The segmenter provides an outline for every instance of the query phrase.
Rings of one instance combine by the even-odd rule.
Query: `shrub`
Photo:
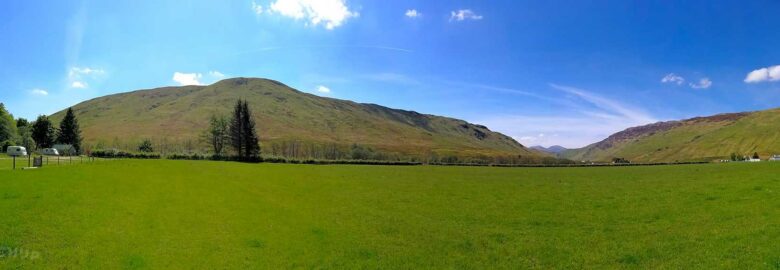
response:
[[[145,139],[139,144],[138,149],[139,151],[145,153],[149,153],[154,152],[154,151],[151,140],[147,139]]]
[[[103,158],[121,158],[142,159],[159,159],[161,158],[160,154],[152,153],[133,153],[115,150],[111,150],[97,150],[92,152],[90,156],[94,157]]]

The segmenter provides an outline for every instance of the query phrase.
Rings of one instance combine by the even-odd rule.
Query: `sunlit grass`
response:
[[[720,268],[743,269],[770,268],[780,265],[780,178],[774,176],[780,167],[778,163],[637,167],[591,168],[537,168],[346,166],[255,164],[198,161],[132,160],[54,167],[25,171],[0,170],[0,247],[38,255],[34,258],[19,255],[0,258],[0,268],[108,269],[119,268],[240,268],[470,268],[483,269],[506,268]]]

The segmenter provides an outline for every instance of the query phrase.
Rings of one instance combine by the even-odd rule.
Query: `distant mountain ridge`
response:
[[[536,145],[529,148],[551,154],[556,154],[556,155],[567,150],[569,149],[559,145],[554,145],[549,147],[539,146],[541,145]]]
[[[741,155],[752,155],[755,151],[765,158],[774,154],[780,154],[780,108],[762,111],[718,114],[706,117],[698,117],[677,121],[660,122],[647,125],[629,128],[614,134],[601,141],[579,149],[573,149],[562,152],[562,157],[580,161],[608,161],[614,158],[624,158],[634,162],[706,161],[728,158],[732,152]]]
[[[331,144],[345,146],[356,144],[394,153],[424,155],[488,156],[492,155],[529,156],[537,155],[510,137],[490,130],[485,126],[469,123],[462,120],[395,109],[373,104],[365,104],[313,95],[293,89],[277,81],[253,78],[232,78],[206,86],[166,87],[115,94],[84,101],[72,107],[81,124],[84,139],[86,143],[99,145],[132,144],[146,138],[150,138],[159,143],[193,144],[207,127],[209,117],[214,114],[228,115],[233,105],[239,98],[247,100],[254,114],[264,150],[269,150],[274,143],[301,142],[312,144]],[[62,118],[64,110],[51,116],[55,122]]]

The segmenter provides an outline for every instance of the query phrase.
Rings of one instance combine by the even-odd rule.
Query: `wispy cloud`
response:
[[[74,78],[81,76],[88,75],[97,75],[104,74],[105,70],[86,67],[72,67],[69,71],[68,75],[69,77]]]
[[[496,115],[485,118],[474,120],[474,122],[486,125],[492,129],[501,132],[514,138],[526,146],[541,145],[546,146],[557,145],[561,145],[568,148],[579,148],[602,140],[614,133],[635,125],[629,124],[610,118],[607,119],[581,116],[550,116],[528,115]],[[555,136],[543,137],[539,137],[540,132],[543,134],[555,134]]]
[[[479,20],[483,19],[483,16],[481,15],[476,14],[476,13],[469,9],[462,9],[455,11],[451,11],[450,21],[456,21],[475,20]]]
[[[270,4],[269,12],[299,20],[303,19],[307,21],[307,25],[312,25],[317,26],[322,24],[327,30],[332,30],[340,26],[346,21],[351,18],[358,17],[359,13],[351,10],[347,5],[345,0],[276,0]],[[257,13],[254,5],[252,10]]]
[[[226,77],[226,75],[219,71],[213,70],[214,71],[210,71],[209,74],[210,76],[219,80],[220,79],[222,79]]]
[[[712,85],[712,81],[708,78],[702,78],[696,83],[691,83],[689,84],[691,88],[698,89],[706,89],[711,87]]]
[[[354,81],[350,79],[337,75],[331,74],[311,73],[307,73],[300,76],[300,83],[307,85],[320,85],[325,84],[332,85],[334,84],[339,85],[348,84]]]
[[[415,9],[410,9],[405,12],[405,16],[411,18],[417,18],[422,16],[422,13],[419,12]]]
[[[252,9],[256,15],[260,15],[262,14],[264,10],[262,6],[258,4],[254,1],[252,1]]]
[[[559,96],[558,107],[553,111],[541,114],[521,115],[504,114],[491,116],[472,120],[478,123],[484,124],[493,129],[511,136],[527,146],[537,144],[549,146],[556,144],[571,148],[584,146],[601,140],[614,133],[630,127],[657,122],[656,118],[640,109],[616,100],[604,97],[579,88],[554,84],[550,84],[551,88],[559,91],[569,96]],[[509,93],[525,93],[510,89],[492,87],[486,88]],[[571,103],[562,101],[567,98]],[[533,93],[527,96],[538,96]]]
[[[669,73],[661,79],[661,82],[664,83],[673,83],[678,85],[682,85],[685,81],[686,80],[682,77],[673,73]]]
[[[669,83],[679,85],[683,85],[686,81],[686,79],[674,73],[669,73],[661,79],[661,83]],[[699,81],[689,83],[688,86],[694,89],[706,89],[712,87],[712,82],[709,78],[706,77],[699,79]]]
[[[87,22],[87,14],[85,5],[82,1],[82,4],[73,16],[69,18],[66,25],[65,48],[66,65],[73,65],[79,62],[80,54],[85,30]]]
[[[744,82],[749,83],[757,83],[771,81],[776,81],[780,80],[780,65],[773,66],[762,68],[754,70],[747,74],[746,79],[745,77]]]
[[[184,86],[185,85],[203,85],[200,81],[201,77],[202,79],[202,74],[198,73],[188,73],[174,72],[172,80],[180,85]]]
[[[551,98],[527,91],[512,88],[497,86],[483,84],[462,82],[452,81],[444,81],[444,83],[455,85],[468,88],[480,89],[500,92],[531,97],[556,103],[560,102],[560,99]]]
[[[543,133],[541,133],[537,135],[532,135],[524,136],[517,138],[518,141],[527,146],[532,146],[544,143],[549,136]],[[557,137],[559,135],[555,134],[554,133],[553,137]]]
[[[43,89],[36,88],[31,90],[30,89],[30,94],[37,96],[48,96],[49,92]]]
[[[617,101],[600,96],[589,92],[582,89],[554,84],[549,85],[554,89],[560,90],[574,95],[591,104],[601,109],[604,113],[609,113],[614,117],[629,121],[635,123],[648,123],[657,122],[658,120],[650,116],[641,110],[628,106]]]
[[[414,85],[419,84],[419,81],[406,75],[402,74],[395,73],[389,72],[382,73],[378,73],[365,75],[367,79],[380,82],[400,84],[409,85]]]
[[[263,53],[276,51],[283,50],[306,49],[329,49],[334,48],[357,49],[364,49],[381,50],[394,52],[407,53],[414,53],[414,51],[408,49],[396,47],[389,46],[373,45],[295,45],[293,46],[279,46],[263,47],[237,52],[233,55],[235,56],[247,54],[258,53]]]

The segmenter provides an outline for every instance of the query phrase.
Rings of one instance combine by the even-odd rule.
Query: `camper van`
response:
[[[58,150],[54,148],[46,148],[41,151],[42,156],[43,155],[52,156],[58,156],[59,154]]]
[[[19,146],[8,146],[6,152],[8,156],[26,156],[27,154],[25,147]]]

